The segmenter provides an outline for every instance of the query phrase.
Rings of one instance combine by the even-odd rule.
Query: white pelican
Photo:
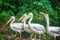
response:
[[[59,32],[60,34],[60,27],[50,26],[49,25],[49,15],[42,12],[39,12],[44,15],[46,20],[47,25],[46,29],[47,27],[47,32],[49,35],[54,37],[54,39],[55,40],[56,37],[59,36],[60,36]]]
[[[27,18],[27,19],[30,18],[29,23],[28,21],[28,25],[31,31],[38,34],[44,34],[45,33],[45,29],[43,25],[39,24],[31,23],[33,16],[32,12],[31,14],[30,12]],[[22,22],[24,21],[23,19]]]
[[[20,33],[20,37],[21,39],[21,31],[23,31],[23,23],[14,23],[15,19],[15,17],[13,15],[8,22],[7,21],[6,26],[10,21],[10,27],[13,31],[18,32]],[[21,17],[24,18],[26,15],[25,14]],[[20,20],[21,20],[21,19],[20,18]]]
[[[26,24],[26,20],[28,16],[27,15],[27,14],[25,14],[26,16],[25,15],[24,19],[23,18],[23,17],[18,20],[19,22],[22,18],[22,20],[24,20],[23,23],[24,32],[25,31],[29,33],[31,33],[31,31],[28,26],[28,24]]]
[[[29,32],[27,33],[32,33],[32,32],[29,28],[27,23],[26,25],[26,21],[28,16],[27,14],[24,19],[22,19],[23,17],[17,21],[20,21],[21,19],[24,20],[23,23],[23,27],[24,31]],[[32,39],[31,35],[30,38]]]

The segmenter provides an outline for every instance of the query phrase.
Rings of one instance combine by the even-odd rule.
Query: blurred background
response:
[[[34,14],[34,19],[33,17],[32,23],[36,23],[44,25],[46,28],[46,21],[43,15],[39,13],[42,12],[47,13],[49,16],[50,25],[53,26],[60,26],[60,1],[58,0],[0,0],[0,40],[13,40],[14,38],[14,40],[18,37],[19,37],[19,33],[17,34],[15,34],[15,32],[11,30],[9,24],[5,26],[6,22],[10,19],[11,16],[15,16],[16,17],[16,21],[14,22],[18,22],[18,20],[22,15],[26,13],[27,14],[31,12]],[[25,32],[21,33],[23,34],[22,37],[25,38],[29,37],[31,35],[29,33]],[[48,36],[49,40],[53,40],[53,37]],[[15,37],[13,38],[12,35],[17,35],[17,37]],[[58,37],[57,36],[56,40],[59,40],[60,38]],[[11,39],[8,38],[12,37]],[[46,40],[48,40],[47,38]],[[38,36],[38,35],[37,34],[37,36]]]

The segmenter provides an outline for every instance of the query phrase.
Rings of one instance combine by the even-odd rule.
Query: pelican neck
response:
[[[10,24],[14,24],[12,23],[15,21],[15,17],[14,19],[13,18]]]
[[[28,24],[30,24],[33,18],[33,16],[31,16],[29,20]]]
[[[49,17],[50,16],[46,17],[46,24],[48,28],[49,26]]]

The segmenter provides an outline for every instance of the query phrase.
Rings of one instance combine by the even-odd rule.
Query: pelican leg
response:
[[[31,40],[32,40],[33,34],[35,33],[32,33],[30,37]]]
[[[41,35],[39,33],[39,40],[40,40]]]
[[[56,37],[54,37],[54,40],[56,40]]]
[[[44,40],[47,40],[46,35],[44,33],[43,36]]]
[[[36,33],[34,37],[35,39],[36,40]]]
[[[21,37],[21,32],[20,34],[20,39]]]
[[[17,36],[17,31],[16,34]]]
[[[20,40],[21,38],[21,32],[19,33],[20,35]]]

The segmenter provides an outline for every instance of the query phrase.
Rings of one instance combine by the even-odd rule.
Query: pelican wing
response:
[[[60,27],[58,27],[50,26],[49,29],[49,31],[56,32],[56,33],[60,32]]]
[[[17,29],[22,29],[23,23],[14,23],[9,26],[16,28]]]
[[[30,25],[30,30],[36,33],[40,34],[44,34],[44,30],[43,32],[44,29],[42,27],[41,28],[39,24],[30,24],[29,27]]]
[[[43,25],[37,24],[32,24],[34,23],[30,24],[31,25],[37,30],[44,31],[45,33],[45,29]]]
[[[48,32],[49,35],[54,37],[55,36],[60,36],[60,34],[55,33],[51,32]]]

